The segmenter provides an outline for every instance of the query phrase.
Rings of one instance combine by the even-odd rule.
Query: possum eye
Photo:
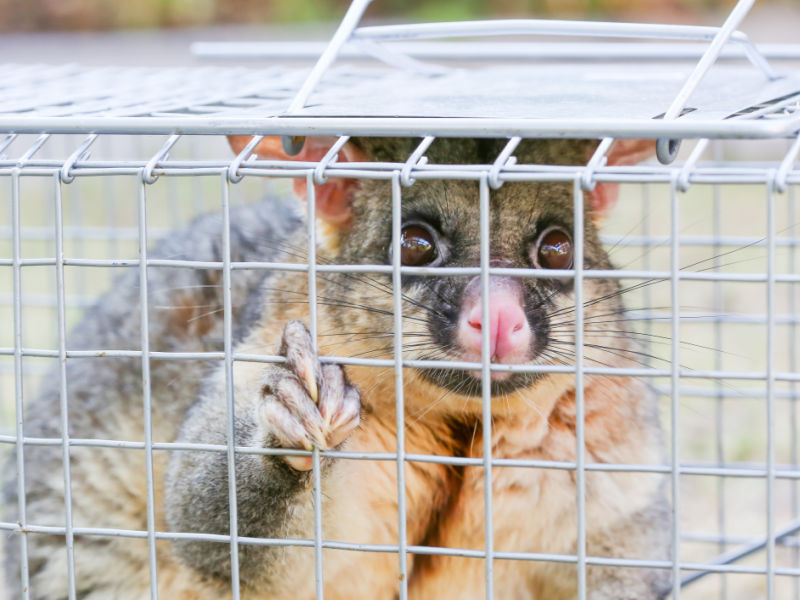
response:
[[[531,253],[531,258],[535,266],[546,269],[570,269],[573,265],[573,246],[571,237],[565,230],[557,226],[553,226],[546,229],[541,233]]]
[[[428,265],[436,261],[439,256],[436,241],[436,236],[430,229],[423,225],[419,224],[410,224],[402,227],[400,244],[401,252],[401,261],[403,265],[410,266],[423,266]]]

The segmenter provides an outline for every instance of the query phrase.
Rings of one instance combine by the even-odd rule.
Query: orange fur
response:
[[[496,551],[574,554],[577,536],[576,482],[572,470],[495,466],[492,471],[494,546]],[[459,470],[441,465],[409,461],[405,463],[408,544],[484,550],[484,468],[470,466]],[[507,398],[496,398],[493,405],[492,457],[574,462],[576,455],[574,376],[558,374],[540,381],[533,389],[516,392]],[[325,540],[365,544],[396,544],[398,527],[396,461],[340,460],[324,484]],[[658,425],[645,414],[649,391],[640,381],[629,378],[586,377],[585,397],[586,463],[659,463]],[[431,401],[444,393],[411,370],[405,372],[405,453],[482,458],[481,400],[452,393],[438,406]],[[589,540],[648,505],[660,484],[659,475],[586,472],[586,512]],[[396,591],[399,577],[397,555],[325,550],[325,596],[333,598],[391,598]],[[354,452],[396,452],[393,369],[373,367],[347,367],[348,378],[361,390],[364,413],[361,425],[344,446]],[[409,555],[409,594],[411,598],[483,598],[485,565],[481,559]],[[498,598],[572,598],[575,594],[575,566],[532,561],[496,560],[494,586]],[[301,303],[282,308],[280,322],[266,314],[262,323],[238,351],[249,353],[271,352],[286,319],[308,319],[308,304]],[[306,552],[302,561],[290,563],[291,585],[286,586],[286,598],[313,598],[313,554]],[[456,405],[474,426],[463,439],[455,439],[444,418]],[[348,356],[374,348],[375,342],[336,342],[321,353]],[[278,274],[275,287],[305,293],[306,275]],[[257,363],[236,363],[235,380],[242,382],[255,382],[264,365]],[[329,307],[321,304],[319,320],[325,324]],[[319,297],[326,297],[326,283],[319,281]],[[589,553],[602,553],[602,548],[590,544]],[[247,597],[266,598],[253,589]],[[243,388],[236,397],[250,393]]]

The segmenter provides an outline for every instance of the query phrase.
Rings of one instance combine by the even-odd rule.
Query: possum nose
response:
[[[531,332],[516,285],[511,286],[501,284],[491,286],[489,298],[489,334],[490,356],[501,362],[506,362],[521,354],[525,354],[531,339]],[[480,294],[476,294],[464,309],[466,313],[460,324],[459,338],[462,344],[468,352],[480,355],[482,344],[483,321]]]

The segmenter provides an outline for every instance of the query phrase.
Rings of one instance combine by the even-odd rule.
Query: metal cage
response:
[[[7,552],[20,552],[23,595],[29,597],[26,539],[47,533],[63,536],[70,577],[63,595],[75,598],[73,544],[80,535],[144,539],[149,547],[151,596],[157,597],[156,541],[190,537],[230,545],[233,561],[232,596],[239,598],[237,548],[242,544],[300,545],[315,548],[318,599],[323,597],[323,548],[396,553],[404,575],[407,553],[471,556],[485,560],[485,598],[493,598],[493,562],[503,559],[575,563],[581,599],[587,597],[585,567],[597,563],[670,569],[676,598],[800,598],[800,510],[798,416],[798,200],[800,136],[800,71],[790,68],[800,57],[800,47],[758,49],[737,29],[753,2],[741,0],[720,28],[550,21],[502,21],[358,27],[369,0],[355,0],[312,69],[223,67],[108,69],[0,64],[0,162],[0,395],[0,452],[16,451],[17,518],[1,523]],[[484,436],[484,460],[409,454],[404,449],[403,368],[439,368],[482,370],[484,430],[490,427],[490,364],[403,361],[400,278],[406,275],[479,274],[485,286],[490,274],[487,219],[482,219],[482,259],[479,267],[423,270],[393,265],[330,265],[316,260],[316,222],[309,218],[308,264],[235,262],[223,247],[224,261],[214,263],[148,258],[149,243],[204,211],[221,211],[225,228],[231,205],[257,202],[297,177],[318,184],[330,176],[391,180],[395,237],[404,190],[423,178],[478,181],[483,214],[495,189],[510,181],[568,182],[573,186],[576,214],[582,214],[584,194],[599,182],[621,183],[623,197],[602,234],[619,268],[610,272],[584,269],[581,261],[565,273],[580,291],[585,278],[614,278],[625,282],[629,320],[645,345],[637,366],[622,370],[583,362],[583,308],[576,310],[576,355],[571,365],[502,367],[509,370],[575,373],[577,385],[577,461],[556,463],[491,458],[491,436]],[[326,355],[322,361],[394,368],[396,382],[397,452],[372,455],[312,451],[317,530],[314,539],[251,539],[237,536],[236,511],[231,511],[231,535],[176,534],[157,528],[153,453],[193,450],[188,445],[152,438],[149,361],[221,360],[230,374],[234,361],[276,362],[280,357],[235,354],[233,348],[230,291],[226,286],[224,347],[213,353],[166,353],[150,349],[145,318],[140,348],[75,350],[68,344],[68,331],[121,269],[139,270],[140,307],[148,307],[148,270],[164,267],[218,270],[226,282],[235,270],[303,270],[313,291],[319,272],[391,273],[395,285],[394,360]],[[405,537],[404,464],[410,460],[482,466],[488,483],[494,470],[510,466],[571,470],[578,481],[578,552],[573,555],[509,553],[493,548],[490,534],[484,551],[409,545]],[[145,389],[142,440],[35,438],[25,434],[25,406],[43,378],[57,372],[61,382],[61,420],[67,423],[66,361],[103,356],[141,359]],[[601,559],[586,554],[584,506],[585,474],[594,469],[660,473],[669,479],[674,523],[670,561]],[[597,464],[584,457],[582,380],[584,373],[646,377],[659,395],[669,454],[665,465]],[[319,456],[397,462],[399,540],[391,546],[350,545],[322,537]],[[72,525],[70,453],[81,446],[145,453],[147,468],[147,529],[138,531]],[[60,527],[31,522],[26,515],[24,454],[27,446],[50,445],[62,448],[66,522]],[[577,167],[517,164],[513,154],[521,138],[590,138],[602,140],[590,162]],[[335,159],[350,135],[422,137],[405,163],[346,164]],[[428,163],[425,152],[436,137],[495,137],[509,140],[492,164],[439,165]],[[318,163],[254,159],[250,156],[262,135],[309,136],[338,135],[338,140]],[[307,45],[197,44],[197,55],[229,59],[310,54]],[[657,139],[658,160],[635,166],[606,166],[605,155],[615,138]],[[431,38],[501,36],[514,34],[638,39],[630,42],[427,42]],[[262,448],[234,447],[231,437],[227,446],[204,445],[194,451],[226,453],[230,465],[236,452],[270,453]],[[223,135],[257,135],[239,155],[231,159]],[[487,484],[485,529],[492,532],[492,493]],[[316,297],[310,296],[311,332],[316,337]],[[398,598],[407,598],[407,578],[400,578]],[[514,277],[537,277],[535,270],[514,270]]]

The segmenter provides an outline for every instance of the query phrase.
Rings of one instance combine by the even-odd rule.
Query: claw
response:
[[[315,404],[318,404],[318,390],[315,376],[314,375],[313,370],[305,372],[304,380],[309,391],[309,395]]]
[[[307,471],[311,470],[313,466],[313,462],[311,457],[303,456],[283,456],[283,460],[287,463],[293,468],[298,471]]]
[[[327,436],[321,428],[317,427],[313,427],[310,432],[314,442],[321,450],[325,450],[328,446],[327,441]]]
[[[345,422],[337,428],[332,431],[330,439],[327,444],[332,448],[336,447],[347,439],[355,428],[357,427],[360,421],[359,417],[355,417],[348,422]]]
[[[313,340],[306,326],[300,321],[294,320],[285,326],[278,352],[286,358],[286,368],[269,369],[264,376],[262,392],[266,401],[264,415],[267,427],[275,431],[280,445],[308,450],[315,448],[326,450],[340,445],[358,425],[360,420],[360,399],[358,391],[348,385],[341,367],[333,365],[320,365]],[[306,456],[294,456],[283,459],[298,472],[312,468],[310,458]]]
[[[304,383],[313,402],[317,404],[319,395],[317,381],[318,366],[315,352],[313,350],[313,342],[305,325],[298,321],[292,321],[285,327],[280,349],[280,353],[287,357],[290,366]]]
[[[297,372],[298,375],[305,385],[310,397],[315,404],[318,404],[318,388],[316,378],[315,365],[311,362],[298,362],[296,365]],[[313,360],[314,357],[307,357]]]

